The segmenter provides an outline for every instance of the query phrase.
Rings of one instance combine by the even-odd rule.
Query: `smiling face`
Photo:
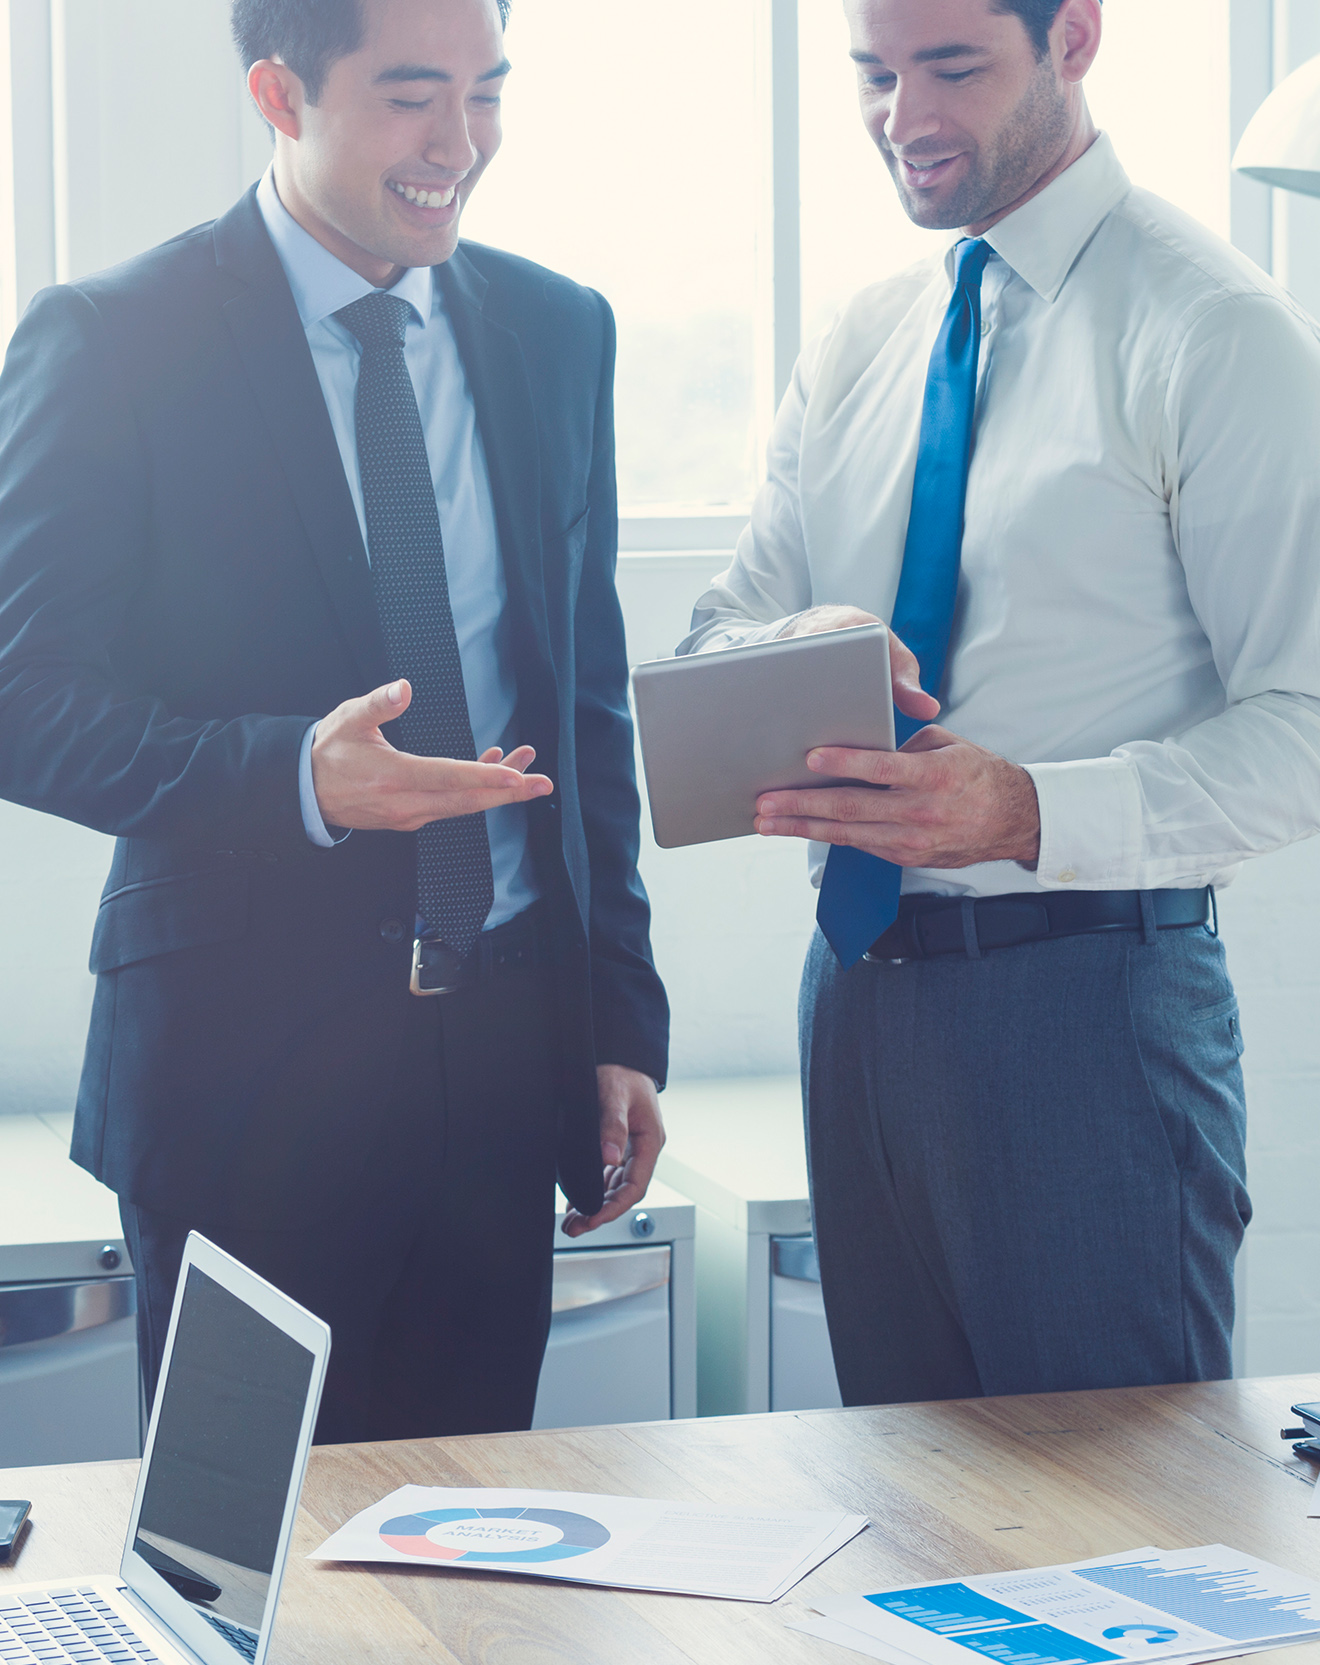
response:
[[[1020,16],[992,11],[989,0],[845,0],[864,121],[895,181],[904,209],[915,223],[933,229],[987,226],[1059,169],[1085,109],[1069,44],[1071,2],[1067,0],[1051,37],[1051,53],[1040,60]]]
[[[497,0],[360,0],[364,28],[361,48],[331,64],[315,104],[287,66],[267,60],[249,71],[249,85],[263,113],[276,129],[276,185],[292,215],[335,255],[380,287],[392,282],[403,268],[439,264],[455,252],[461,209],[501,143],[500,98],[507,67]]]

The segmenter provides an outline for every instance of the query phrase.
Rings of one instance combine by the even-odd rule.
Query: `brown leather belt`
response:
[[[1018,893],[973,899],[923,895],[903,896],[896,921],[872,946],[864,958],[870,962],[897,962],[954,954],[976,958],[986,951],[1096,932],[1184,929],[1209,924],[1214,916],[1214,891],[1208,887],[1199,889],[1049,893]]]
[[[537,965],[548,963],[549,954],[543,906],[536,903],[510,921],[481,933],[471,952],[464,957],[441,940],[415,938],[410,985],[411,993],[424,997],[448,994]]]

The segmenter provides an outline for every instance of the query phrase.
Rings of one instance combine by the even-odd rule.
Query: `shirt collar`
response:
[[[991,228],[984,236],[995,253],[1045,301],[1054,302],[1083,250],[1100,225],[1132,188],[1107,134],[1101,133],[1086,152],[1041,192]],[[949,250],[946,263],[952,273],[953,250]]]
[[[329,319],[336,311],[375,291],[376,287],[337,258],[298,223],[281,202],[273,177],[273,168],[268,168],[257,186],[256,201],[286,275],[304,328]],[[429,267],[408,268],[389,292],[411,304],[419,321],[424,324],[431,315],[434,293],[433,273]]]

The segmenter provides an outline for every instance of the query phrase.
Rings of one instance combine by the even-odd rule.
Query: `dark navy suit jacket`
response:
[[[389,677],[359,528],[305,334],[251,192],[224,216],[111,271],[37,296],[15,333],[0,382],[0,795],[118,836],[90,953],[98,981],[75,1122],[74,1158],[128,1200],[203,1223],[259,1228],[328,1214],[343,1197],[389,1095],[404,1021],[415,898],[415,835],[357,832],[331,851],[314,848],[304,832],[298,796],[299,745],[310,722]],[[668,1008],[650,956],[648,906],[636,872],[638,817],[622,623],[613,583],[617,525],[612,424],[613,319],[599,295],[513,256],[466,243],[438,272],[470,383],[493,486],[518,682],[520,731],[557,791],[529,807],[533,860],[552,923],[561,1050],[558,1102],[560,1182],[579,1209],[598,1207],[602,1186],[594,1065],[611,1061],[664,1077]]]

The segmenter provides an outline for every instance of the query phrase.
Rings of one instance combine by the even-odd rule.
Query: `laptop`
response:
[[[118,1579],[99,1575],[38,1585],[0,1586],[0,1659],[7,1665],[239,1665],[264,1665],[330,1351],[329,1327],[195,1232],[188,1237]]]

